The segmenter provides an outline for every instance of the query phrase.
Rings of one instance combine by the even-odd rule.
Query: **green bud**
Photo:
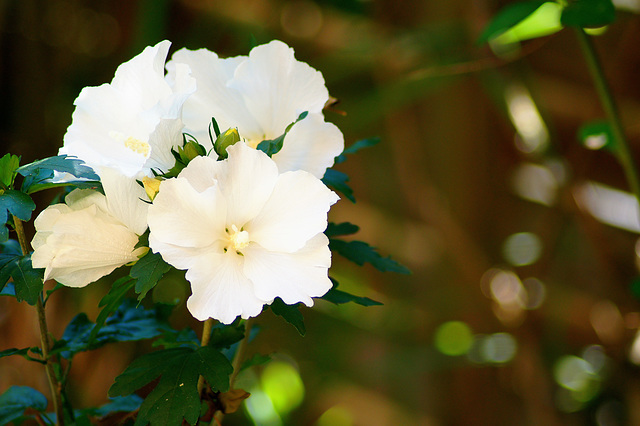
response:
[[[193,159],[198,156],[206,156],[206,150],[198,143],[194,141],[190,141],[183,146],[181,154],[184,156],[187,163]]]
[[[222,158],[227,158],[227,147],[231,146],[240,141],[240,137],[237,128],[231,128],[226,131],[218,136],[214,144],[214,149],[217,154]]]

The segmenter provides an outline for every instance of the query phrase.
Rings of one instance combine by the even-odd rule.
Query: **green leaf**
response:
[[[344,162],[347,159],[346,154],[353,154],[364,148],[370,147],[378,144],[381,140],[378,136],[373,138],[363,139],[356,142],[347,148],[339,155],[335,159],[336,164]]]
[[[238,320],[235,320],[232,324],[226,325],[219,323],[212,327],[212,333],[208,345],[218,349],[230,348],[234,344],[238,342],[244,338],[245,325]]]
[[[129,277],[123,277],[114,282],[110,290],[100,301],[98,307],[104,307],[99,314],[96,320],[96,327],[91,331],[90,340],[94,340],[98,332],[103,326],[107,318],[119,308],[127,292],[134,287],[135,281]]]
[[[0,293],[0,296],[9,296],[16,297],[15,292],[15,288],[13,282],[9,282],[11,283],[7,283]]]
[[[353,195],[353,191],[348,185],[349,177],[345,173],[332,169],[327,169],[322,179],[325,184],[330,187],[346,196],[349,200],[355,203],[355,198]]]
[[[256,149],[260,150],[264,152],[270,157],[275,154],[281,150],[286,136],[294,124],[304,119],[308,114],[307,110],[299,115],[295,122],[288,125],[283,134],[276,138],[272,140],[265,140],[261,142],[257,145]]]
[[[366,297],[357,296],[337,289],[337,283],[333,280],[334,284],[335,284],[333,288],[323,296],[321,298],[337,305],[352,302],[366,307],[373,306],[382,305],[382,303],[376,301]]]
[[[10,274],[13,279],[14,287],[18,301],[24,300],[31,305],[35,305],[43,289],[43,269],[33,269],[31,261],[31,255],[21,257],[11,264],[13,266],[10,271]]]
[[[328,226],[324,233],[327,237],[331,237],[345,235],[349,235],[357,233],[359,230],[359,226],[346,222],[341,223],[337,224],[332,222],[329,222]]]
[[[191,348],[172,348],[147,354],[135,360],[117,379],[109,390],[109,396],[124,396],[130,394],[159,377],[159,382],[141,405],[135,425],[144,425],[150,422],[153,425],[181,425],[184,418],[189,424],[195,424],[200,414],[200,397],[197,390],[198,375],[203,375],[214,391],[226,391],[229,386],[229,376],[234,369],[225,356],[212,347],[201,347],[195,350]]]
[[[179,331],[172,329],[168,330],[159,338],[154,341],[152,345],[153,347],[157,347],[161,346],[165,349],[179,347],[190,347],[194,349],[198,348],[201,345],[197,335],[193,329],[189,328],[185,328]]]
[[[99,176],[88,166],[80,159],[64,155],[59,155],[52,157],[46,158],[23,166],[17,169],[17,172],[26,177],[26,176],[34,174],[41,174],[46,171],[49,177],[53,177],[53,172],[56,171],[62,173],[69,173],[77,178],[89,180],[100,180]]]
[[[338,253],[353,262],[361,266],[365,263],[369,263],[377,269],[384,272],[389,271],[404,274],[411,274],[410,270],[389,257],[383,257],[377,253],[375,249],[365,242],[359,241],[346,241],[335,239],[331,239],[329,245],[331,250]]]
[[[14,355],[27,356],[28,352],[31,348],[16,349],[18,348],[11,348],[1,351],[0,352],[0,358]]]
[[[0,424],[7,425],[13,420],[21,417],[25,410],[29,408],[42,412],[47,408],[47,399],[42,393],[32,388],[25,386],[12,386],[0,396]]]
[[[243,362],[240,371],[242,371],[253,366],[259,365],[263,365],[271,361],[271,356],[269,355],[255,354],[255,355],[248,359]]]
[[[303,316],[299,309],[299,304],[289,305],[283,302],[280,298],[276,298],[270,306],[273,312],[277,315],[283,317],[286,321],[294,326],[303,337],[306,332]]]
[[[135,265],[132,266],[130,273],[130,277],[137,279],[135,286],[136,293],[139,293],[138,301],[142,301],[148,291],[152,290],[165,273],[171,269],[171,266],[164,261],[159,253],[153,253],[150,249],[147,254],[137,261]]]
[[[17,168],[19,167],[20,157],[8,153],[1,158],[0,159],[0,185],[2,185],[2,189],[6,189],[11,188],[15,177]]]
[[[4,287],[11,278],[11,273],[15,267],[17,267],[16,263],[22,255],[21,249],[17,241],[13,240],[9,240],[4,242],[0,243],[0,294],[4,294],[3,289]],[[13,295],[15,295],[15,291],[13,291]]]
[[[8,218],[7,212],[15,216],[22,221],[28,221],[31,217],[32,212],[35,210],[35,204],[29,195],[23,192],[15,190],[7,190],[0,194],[0,218],[3,219],[5,224]]]
[[[585,28],[598,28],[612,23],[615,19],[615,8],[611,0],[575,0],[565,7],[561,16],[561,23],[566,26]]]
[[[528,1],[523,1],[510,4],[497,13],[491,21],[485,28],[477,40],[477,44],[482,44],[498,36],[515,26],[536,11],[541,6],[548,1],[544,0],[530,0]]]

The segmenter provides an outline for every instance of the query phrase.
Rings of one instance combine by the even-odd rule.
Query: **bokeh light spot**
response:
[[[471,347],[473,342],[473,335],[471,329],[464,322],[458,321],[450,321],[439,326],[435,335],[435,346],[443,354],[451,356],[458,356],[467,353]]]
[[[540,239],[537,235],[530,232],[521,232],[510,235],[505,241],[503,245],[503,256],[508,262],[515,266],[521,266],[530,265],[534,263],[539,259],[542,252],[542,244]]]
[[[507,333],[496,333],[486,337],[482,342],[481,349],[481,355],[486,362],[497,363],[507,363],[513,359],[517,351],[517,343],[514,337]]]
[[[554,378],[559,385],[571,391],[580,392],[585,390],[590,386],[590,382],[597,378],[592,365],[582,358],[571,355],[566,355],[559,359],[554,366]]]
[[[349,411],[343,406],[338,405],[330,408],[321,415],[316,424],[318,426],[350,426],[354,425],[353,417]]]
[[[266,366],[262,374],[261,379],[262,388],[272,402],[274,407],[279,414],[286,415],[300,404],[304,398],[304,385],[298,372],[291,364],[284,362],[272,362]]]

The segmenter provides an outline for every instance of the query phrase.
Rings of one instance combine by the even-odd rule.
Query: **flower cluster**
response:
[[[332,259],[325,232],[329,207],[339,199],[320,179],[344,148],[343,136],[336,126],[324,120],[322,110],[329,98],[321,73],[294,58],[294,51],[279,40],[254,48],[249,55],[223,59],[208,50],[178,50],[165,65],[170,43],[165,40],[118,67],[112,83],[83,89],[75,102],[76,108],[59,154],[78,157],[98,174],[103,189],[78,189],[67,195],[65,203],[50,206],[37,217],[32,260],[34,267],[45,268],[45,277],[73,287],[82,287],[143,256],[149,249],[139,246],[140,237],[148,231],[149,248],[174,267],[185,271],[193,292],[186,305],[193,316],[201,321],[212,317],[228,325],[238,316],[245,318],[257,315],[278,297],[288,304],[303,303],[309,306],[332,287],[327,273]]]

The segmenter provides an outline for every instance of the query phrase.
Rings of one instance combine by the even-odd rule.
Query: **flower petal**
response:
[[[245,225],[245,230],[249,233],[251,240],[256,242],[268,250],[291,253],[301,249],[314,235],[324,231],[327,226],[327,211],[340,198],[318,179],[305,171],[293,171],[284,173],[279,176],[270,198],[256,217]]]
[[[307,244],[299,251],[292,253],[282,253],[269,251],[256,244],[245,248],[244,274],[253,282],[256,296],[261,299],[267,300],[279,297],[287,304],[302,302],[309,307],[313,305],[312,297],[320,297],[332,288],[332,284],[328,277],[328,269],[331,264],[331,253],[328,247],[328,238],[322,232],[309,240]]]
[[[106,198],[108,211],[112,215],[131,230],[138,235],[142,235],[147,229],[147,213],[149,205],[142,200],[149,200],[144,190],[134,179],[121,174],[117,170],[106,168],[101,168],[98,173],[99,173]]]

